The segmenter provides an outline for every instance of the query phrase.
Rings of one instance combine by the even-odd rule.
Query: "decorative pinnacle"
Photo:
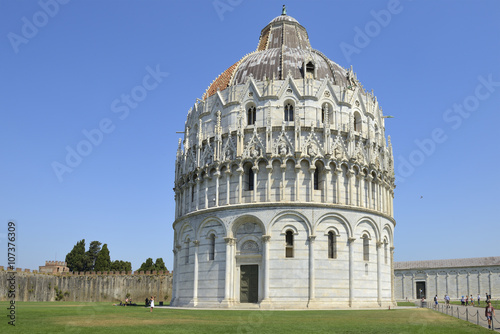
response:
[[[282,11],[282,15],[287,15],[286,10],[286,5],[283,5]]]

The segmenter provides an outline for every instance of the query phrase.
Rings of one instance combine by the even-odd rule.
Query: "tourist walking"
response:
[[[470,299],[471,306],[474,306],[474,300],[472,295],[471,294]]]
[[[491,305],[491,302],[488,302],[486,307],[485,310],[485,315],[488,321],[488,328],[491,329],[492,323],[492,319],[495,314],[495,310],[494,309]]]
[[[478,306],[480,306],[480,293],[478,293],[477,302],[478,302]]]
[[[445,295],[445,301],[447,308],[450,308],[450,297],[447,295]]]
[[[151,296],[150,303],[150,312],[153,312],[154,304],[154,298],[155,297]]]
[[[469,304],[469,299],[468,295],[466,295],[465,302],[465,306],[468,306]]]
[[[437,295],[435,295],[434,300],[434,308],[436,308],[438,304],[438,300]]]

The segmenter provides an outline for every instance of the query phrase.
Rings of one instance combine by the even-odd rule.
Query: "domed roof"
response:
[[[286,15],[285,9],[283,14],[275,18],[262,29],[256,51],[246,55],[221,74],[209,87],[203,97],[204,99],[230,86],[242,84],[251,76],[256,80],[261,81],[272,78],[283,81],[289,74],[293,79],[303,79],[309,69],[314,75],[314,79],[321,80],[329,77],[336,85],[347,86],[348,82],[346,75],[347,71],[343,68],[329,59],[320,52],[311,47],[306,29],[293,17]]]

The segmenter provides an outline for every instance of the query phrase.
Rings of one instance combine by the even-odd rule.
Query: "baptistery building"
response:
[[[176,162],[175,183],[174,259],[172,305],[199,307],[296,308],[387,307],[393,304],[393,236],[395,221],[393,217],[394,171],[390,138],[386,140],[383,114],[376,97],[363,87],[352,70],[343,68],[312,47],[306,29],[285,11],[262,28],[255,51],[244,56],[216,78],[188,112],[183,140],[179,140]]]

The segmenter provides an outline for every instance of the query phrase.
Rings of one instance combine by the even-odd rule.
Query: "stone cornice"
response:
[[[258,209],[267,208],[280,208],[284,210],[288,209],[305,208],[316,208],[335,209],[346,210],[350,212],[363,212],[379,216],[387,219],[392,222],[394,227],[396,226],[396,222],[394,218],[388,215],[375,210],[354,206],[345,205],[330,203],[302,202],[260,202],[256,203],[233,204],[224,206],[213,207],[206,209],[202,209],[188,213],[176,219],[172,225],[175,229],[176,224],[187,219],[191,219],[199,215],[212,213],[224,210],[230,211],[232,210],[249,209],[254,208]]]

